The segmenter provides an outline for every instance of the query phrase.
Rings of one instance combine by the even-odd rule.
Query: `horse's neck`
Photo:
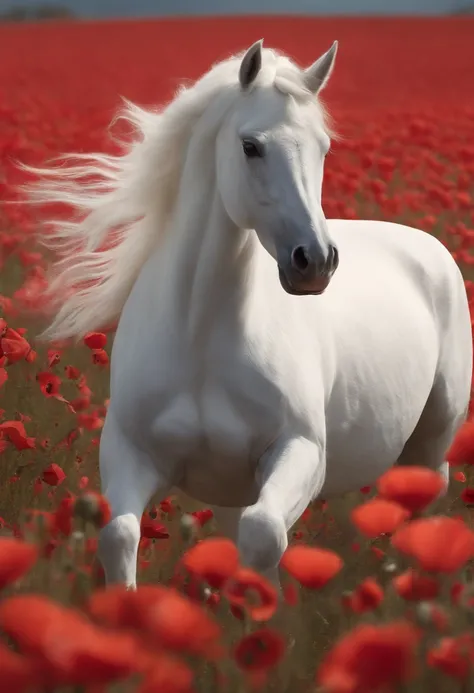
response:
[[[185,214],[177,218],[178,226],[170,255],[171,271],[174,277],[180,315],[186,322],[189,339],[195,346],[210,334],[214,321],[224,310],[228,319],[235,315],[236,322],[241,319],[245,311],[249,295],[252,289],[253,263],[256,241],[254,233],[236,227],[226,213],[215,186],[211,185],[203,196],[194,195],[194,204],[190,204]]]

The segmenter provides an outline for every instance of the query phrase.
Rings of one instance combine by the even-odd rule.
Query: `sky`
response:
[[[27,6],[32,7],[44,4],[57,4],[73,10],[77,16],[103,18],[110,17],[134,17],[182,15],[266,13],[279,14],[416,14],[421,15],[450,13],[470,4],[469,0],[0,0],[0,11],[17,6]]]

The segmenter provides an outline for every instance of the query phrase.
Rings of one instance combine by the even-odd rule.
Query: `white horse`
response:
[[[77,338],[120,317],[112,352],[110,403],[101,439],[100,466],[103,489],[114,515],[100,535],[99,552],[108,583],[119,582],[134,588],[141,515],[153,494],[163,498],[175,488],[213,507],[222,532],[236,541],[243,561],[278,582],[278,563],[287,546],[287,533],[313,499],[355,490],[374,481],[393,464],[421,464],[448,473],[444,455],[467,412],[472,368],[471,324],[463,278],[448,250],[430,234],[391,222],[326,220],[320,203],[324,162],[331,136],[319,97],[333,68],[337,44],[305,70],[258,42],[240,55],[219,63],[160,112],[147,112],[129,104],[126,116],[140,135],[120,157],[93,155],[68,168],[40,169],[46,178],[32,198],[42,202],[64,201],[77,207],[79,219],[51,227],[50,244],[66,252],[51,288],[59,297],[57,317],[43,336],[50,339]],[[111,230],[119,228],[120,242],[94,253]],[[69,289],[84,279],[95,281],[72,295]],[[102,176],[102,183],[80,180],[90,174]]]

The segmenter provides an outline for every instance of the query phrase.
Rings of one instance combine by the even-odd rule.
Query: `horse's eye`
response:
[[[262,151],[254,141],[246,139],[244,139],[242,143],[244,154],[249,158],[262,157]]]

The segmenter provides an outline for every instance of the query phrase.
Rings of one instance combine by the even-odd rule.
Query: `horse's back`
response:
[[[390,464],[395,462],[416,427],[437,382],[441,383],[440,392],[446,393],[442,403],[441,419],[462,419],[469,399],[472,368],[472,338],[467,297],[461,273],[449,252],[437,239],[421,231],[400,225],[373,221],[336,221],[329,221],[330,231],[339,248],[340,265],[324,297],[325,316],[330,322],[331,339],[328,343],[335,353],[336,374],[326,408],[328,443],[328,467],[327,492],[334,488],[340,492],[340,477],[332,478],[331,470],[345,470],[348,489],[364,467],[368,479],[375,478]],[[338,463],[332,467],[330,459],[337,459]]]
[[[386,305],[388,311],[393,303],[408,320],[418,307],[429,313],[435,323],[440,338],[458,328],[467,336],[468,347],[471,349],[469,308],[463,278],[459,268],[447,248],[433,235],[411,227],[389,222],[358,220],[332,220],[328,222],[330,230],[338,245],[341,262],[327,292],[328,309],[332,312],[339,310],[343,304],[350,313],[349,301],[363,300],[365,308],[370,312],[372,306]]]

